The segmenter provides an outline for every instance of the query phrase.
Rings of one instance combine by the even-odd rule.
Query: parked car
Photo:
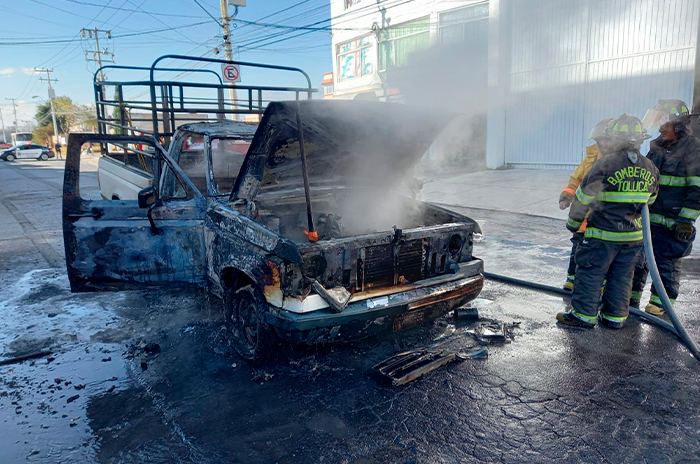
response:
[[[0,153],[0,158],[4,161],[13,161],[16,159],[24,159],[47,160],[56,156],[51,148],[31,143],[21,144],[13,146],[8,149],[4,150]]]
[[[296,344],[320,344],[362,338],[385,331],[402,331],[436,318],[477,297],[483,286],[483,261],[473,256],[473,238],[480,226],[470,218],[404,194],[414,166],[449,121],[450,114],[396,104],[352,101],[270,102],[245,155],[236,151],[235,125],[231,122],[201,123],[176,131],[167,153],[154,138],[96,134],[71,134],[68,143],[63,209],[63,228],[68,274],[73,292],[116,290],[160,286],[201,286],[224,300],[225,323],[241,356],[259,362],[274,352],[278,337]],[[80,146],[91,141],[115,144],[149,143],[156,148],[158,181],[138,192],[138,201],[88,200],[80,196]],[[203,139],[201,148],[188,141]]]

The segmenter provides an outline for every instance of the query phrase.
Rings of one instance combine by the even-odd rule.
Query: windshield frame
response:
[[[243,171],[246,160],[249,155],[252,139],[251,135],[249,139],[240,135],[218,134],[217,135],[205,134],[205,155],[207,162],[207,196],[215,198],[219,200],[231,198],[235,191],[237,181]],[[243,159],[236,175],[236,179],[229,193],[217,192],[216,185],[216,178],[214,172],[214,165],[212,145],[213,140],[217,140],[222,141],[227,140],[240,141],[244,143],[248,143],[248,148],[245,153],[241,153]]]

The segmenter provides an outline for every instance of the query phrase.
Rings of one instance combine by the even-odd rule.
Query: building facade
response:
[[[334,95],[334,75],[331,71],[331,73],[325,73],[322,80],[321,84],[323,91],[323,99],[332,99]]]
[[[340,99],[374,99],[383,100],[397,98],[402,91],[392,79],[392,72],[418,63],[423,54],[432,47],[442,44],[466,43],[483,48],[485,59],[487,42],[489,7],[487,0],[458,0],[446,1],[424,0],[391,0],[379,2],[375,0],[331,0],[331,12],[333,32],[332,48],[333,52],[334,97]]]
[[[461,135],[462,156],[483,156],[490,167],[570,169],[582,160],[591,127],[601,119],[627,113],[640,117],[661,98],[678,98],[692,102],[696,63],[700,0],[496,0],[482,1],[438,0],[332,0],[334,99],[354,99],[399,100],[407,103],[439,105],[461,117],[461,121],[453,135]]]

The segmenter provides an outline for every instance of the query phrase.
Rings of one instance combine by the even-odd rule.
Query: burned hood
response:
[[[438,110],[393,103],[355,101],[304,101],[300,102],[273,102],[267,108],[255,134],[233,193],[234,197],[251,199],[261,192],[303,187],[297,111],[300,110],[310,185],[339,186],[339,187],[369,185],[390,187],[411,178],[413,166],[417,163],[449,121],[451,115]]]

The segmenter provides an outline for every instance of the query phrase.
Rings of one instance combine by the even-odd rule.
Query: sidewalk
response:
[[[446,174],[440,174],[439,178],[432,179],[428,177],[423,179],[424,186],[421,192],[421,200],[451,206],[475,208],[540,216],[566,221],[569,210],[559,210],[558,199],[563,188],[568,185],[568,180],[572,171],[546,170],[513,170],[489,170],[457,175],[450,177]],[[700,242],[696,239],[691,255],[693,260],[700,262]],[[684,266],[685,271],[700,272],[700,264],[692,265],[688,264]],[[566,230],[562,222],[562,231]]]
[[[453,177],[434,179],[426,178],[421,197],[425,201],[447,205],[478,208],[543,216],[558,219],[567,220],[568,210],[561,211],[558,206],[558,201],[561,191],[568,183],[568,179],[572,171],[548,170],[532,170],[512,169],[510,170],[490,170],[457,175]]]

